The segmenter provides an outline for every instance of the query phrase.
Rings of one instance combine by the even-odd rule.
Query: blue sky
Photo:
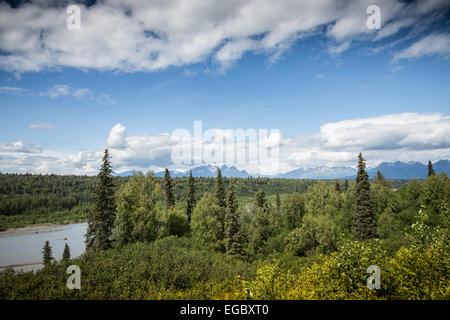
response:
[[[66,18],[65,7],[50,7],[43,1],[36,4],[21,4],[16,9],[3,2],[0,16],[3,26],[0,30],[0,172],[23,172],[95,174],[99,157],[119,123],[124,144],[112,151],[115,170],[140,169],[160,169],[166,166],[182,170],[188,167],[172,165],[169,160],[168,141],[160,136],[182,127],[192,131],[195,119],[203,121],[203,128],[236,129],[278,129],[282,132],[281,167],[275,171],[281,172],[301,167],[353,165],[355,153],[364,150],[369,164],[374,165],[382,161],[423,161],[448,158],[450,154],[450,89],[450,37],[448,22],[448,5],[443,1],[413,3],[401,9],[395,1],[380,2],[381,17],[388,15],[380,30],[369,30],[360,23],[354,26],[345,21],[366,20],[369,15],[350,1],[344,10],[310,7],[319,20],[306,28],[301,24],[287,35],[275,37],[294,16],[267,17],[267,25],[262,21],[247,27],[256,30],[226,36],[216,44],[204,26],[191,21],[185,23],[193,30],[188,36],[201,39],[198,46],[186,49],[191,42],[178,27],[155,22],[151,27],[167,37],[163,45],[152,44],[156,38],[134,42],[119,36],[116,42],[109,40],[96,47],[101,14],[105,6],[113,10],[112,18],[125,16],[116,0],[87,7],[81,4],[81,26],[73,49],[61,48],[58,32],[70,38],[74,31],[55,26],[52,21]],[[230,4],[228,17],[216,17],[214,12],[195,10],[189,13],[179,12],[180,17],[194,19],[200,12],[222,29],[233,16],[240,4]],[[31,23],[32,29],[14,24],[14,15],[40,12],[49,18]],[[372,149],[352,140],[350,124],[356,124],[355,140],[366,134],[381,136]],[[270,167],[250,168],[243,163],[242,168],[263,173],[272,172]],[[105,27],[111,38],[120,33],[119,26]],[[140,56],[140,47],[150,46],[149,56]],[[152,7],[152,13],[168,14],[165,8]],[[156,4],[135,3],[137,11]],[[50,30],[47,37],[39,36],[39,30]],[[184,1],[174,1],[171,13]],[[157,50],[158,59],[152,60],[153,50]],[[334,128],[328,138],[327,124]],[[131,14],[131,18],[141,21],[142,17]],[[285,1],[288,10],[293,1]],[[397,30],[396,24],[406,26]],[[195,1],[200,7],[205,2]]]

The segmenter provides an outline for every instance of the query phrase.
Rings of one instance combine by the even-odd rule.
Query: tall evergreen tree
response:
[[[165,194],[165,199],[166,209],[168,210],[174,206],[175,204],[175,200],[173,192],[172,181],[169,171],[166,167],[164,176]]]
[[[225,236],[225,242],[226,250],[228,254],[240,254],[242,242],[239,231],[240,231],[240,224],[238,210],[238,203],[236,197],[236,192],[232,181],[230,181],[229,189],[227,197],[227,206],[225,216],[225,228],[224,232]]]
[[[104,153],[104,155],[101,168],[97,178],[94,200],[94,208],[90,213],[88,219],[88,228],[86,236],[86,249],[95,251],[107,249],[111,247],[111,242],[110,237],[111,235],[116,213],[115,194],[115,188],[112,173],[112,167],[110,161],[110,156],[107,148]]]
[[[281,202],[279,192],[276,192],[276,205],[277,213],[281,213]]]
[[[220,168],[217,168],[216,186],[215,191],[215,195],[217,203],[220,207],[225,208],[226,206],[226,196],[222,178],[221,172]]]
[[[430,160],[428,163],[428,177],[429,177],[435,174],[435,172],[433,168],[432,163]]]
[[[339,192],[340,193],[341,191],[340,184],[338,180],[336,178],[335,180],[335,191]]]
[[[264,191],[260,189],[260,190],[257,191],[255,195],[255,203],[258,208],[263,209],[265,210],[267,207],[267,202],[266,195]]]
[[[344,186],[344,192],[347,192],[349,188],[349,184],[347,179],[345,179]]]
[[[356,188],[355,192],[356,204],[356,210],[354,214],[353,225],[353,231],[357,240],[365,240],[373,238],[376,236],[376,220],[373,200],[371,198],[370,183],[366,169],[366,165],[361,153],[358,155],[358,170],[356,180]]]
[[[50,245],[49,246],[49,241],[46,241],[42,251],[42,261],[44,265],[46,265],[48,264],[54,259],[52,253],[52,249]]]
[[[387,185],[386,183],[386,179],[385,181],[384,177],[379,170],[378,170],[376,175],[374,179],[374,183],[376,183],[380,185],[386,186]]]
[[[70,249],[67,243],[65,243],[64,252],[63,250],[62,260],[70,260],[71,256],[70,251]]]
[[[186,213],[188,221],[189,222],[191,221],[191,217],[194,209],[196,200],[195,197],[195,190],[194,179],[192,175],[192,171],[190,171],[190,173],[188,181],[187,203]]]

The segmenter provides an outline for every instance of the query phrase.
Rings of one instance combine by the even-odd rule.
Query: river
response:
[[[59,225],[43,225],[7,230],[0,233],[0,270],[3,270],[6,266],[11,266],[16,270],[30,271],[42,268],[42,251],[45,241],[49,241],[51,248],[52,246],[53,256],[56,260],[61,260],[64,247],[66,242],[69,245],[72,258],[80,256],[85,250],[85,236],[87,229],[87,223],[75,223],[77,224]]]

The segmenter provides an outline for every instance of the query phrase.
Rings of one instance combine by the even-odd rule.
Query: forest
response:
[[[89,212],[92,208],[96,177],[86,176],[23,174],[8,174],[0,172],[0,231],[13,228],[42,223],[70,223],[86,221]],[[240,203],[250,203],[255,193],[259,190],[263,190],[269,199],[274,201],[277,191],[282,199],[293,192],[306,192],[309,187],[319,180],[309,180],[250,177],[251,178],[232,178],[238,199]],[[172,178],[174,196],[176,201],[175,206],[181,209],[185,206],[186,187],[189,179],[185,177]],[[215,178],[195,177],[195,192],[196,201],[200,199],[204,193],[214,189]],[[389,180],[390,188],[399,188],[408,184],[408,180]],[[113,176],[116,190],[124,183],[131,179],[131,177],[121,177]],[[223,177],[224,188],[228,188],[230,178]],[[159,184],[163,184],[163,178],[153,177]],[[335,180],[322,180],[327,184],[334,184]],[[345,182],[343,179],[340,183],[344,189]],[[348,181],[349,185],[354,181]]]
[[[44,268],[35,272],[17,272],[10,268],[0,273],[0,299],[301,299],[450,299],[450,274],[449,219],[450,184],[447,174],[436,174],[430,166],[427,180],[392,181],[384,179],[382,172],[369,181],[363,156],[357,158],[358,174],[354,181],[329,180],[325,181],[258,178],[223,178],[219,169],[216,178],[171,178],[167,170],[164,178],[156,178],[152,172],[144,174],[140,172],[129,178],[114,178],[107,149],[98,177],[18,175],[0,174],[0,213],[3,228],[42,221],[88,221],[85,254],[71,259],[68,246],[62,258],[52,256],[48,243],[43,251]],[[82,271],[81,290],[69,290],[66,286],[68,265],[78,265]],[[367,284],[367,268],[375,264],[381,272],[381,285],[379,289],[370,289]]]

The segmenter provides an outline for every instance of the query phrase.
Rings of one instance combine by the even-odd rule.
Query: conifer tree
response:
[[[260,189],[260,190],[257,191],[255,195],[255,203],[257,207],[261,209],[265,209],[267,208],[267,204],[266,195],[264,191]]]
[[[46,241],[42,251],[43,258],[42,259],[43,264],[46,265],[50,263],[54,259],[52,253],[52,249],[50,245],[49,246],[49,241]]]
[[[166,209],[168,210],[174,206],[175,204],[175,200],[173,192],[172,181],[169,171],[166,167],[165,172],[164,178],[165,190],[165,199]]]
[[[281,213],[281,202],[279,192],[276,192],[276,205],[277,213]]]
[[[227,206],[225,216],[225,242],[226,252],[229,254],[241,254],[241,239],[239,231],[240,229],[240,224],[238,210],[238,203],[236,197],[236,192],[232,181],[230,181],[229,189],[227,197]]]
[[[226,207],[226,198],[225,191],[222,179],[221,171],[220,168],[217,168],[217,175],[216,182],[215,195],[218,206],[224,208]]]
[[[430,160],[428,163],[428,177],[429,177],[435,174],[435,172],[433,168],[432,163]]]
[[[378,170],[376,175],[374,179],[374,183],[376,183],[380,185],[386,186],[386,179],[385,181],[384,177],[379,170]]]
[[[105,150],[101,168],[97,178],[94,200],[94,208],[90,213],[88,219],[88,228],[86,236],[86,249],[95,251],[107,249],[111,247],[111,242],[110,237],[111,235],[116,213],[115,194],[115,188],[112,173],[112,167],[110,161],[110,156],[107,148]]]
[[[339,192],[340,193],[341,191],[340,184],[336,178],[335,183],[335,191]]]
[[[349,188],[349,184],[347,179],[345,179],[344,186],[344,192],[347,192]]]
[[[194,179],[192,175],[192,171],[190,171],[190,173],[188,183],[187,202],[186,214],[189,223],[191,220],[192,215],[196,200],[195,197],[195,190]]]
[[[70,253],[70,249],[67,243],[65,243],[64,252],[63,250],[62,260],[70,260],[71,256]]]
[[[373,238],[376,236],[376,223],[374,205],[372,198],[371,200],[370,183],[366,169],[365,161],[360,153],[358,157],[358,171],[356,179],[356,188],[355,192],[356,204],[356,209],[353,220],[353,231],[357,240],[365,240]]]

